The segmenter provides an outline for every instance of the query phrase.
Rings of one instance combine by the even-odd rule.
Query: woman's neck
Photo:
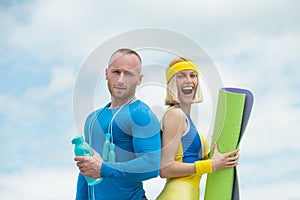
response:
[[[181,102],[180,107],[188,116],[190,116],[191,106],[191,104],[182,104]]]

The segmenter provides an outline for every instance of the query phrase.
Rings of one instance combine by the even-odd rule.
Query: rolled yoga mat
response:
[[[235,150],[239,145],[243,135],[248,122],[252,107],[253,103],[253,96],[251,92],[247,90],[238,88],[222,88],[219,92],[217,108],[211,146],[212,147],[214,142],[217,142],[219,152],[224,153]],[[239,200],[239,187],[237,174],[236,167],[234,167],[215,171],[207,175],[205,192],[204,197],[205,200]],[[213,147],[210,153],[210,158],[213,154]]]

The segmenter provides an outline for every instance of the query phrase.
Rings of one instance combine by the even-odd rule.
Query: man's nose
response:
[[[124,80],[125,76],[123,72],[121,73],[120,74],[118,80],[119,83],[124,83]]]

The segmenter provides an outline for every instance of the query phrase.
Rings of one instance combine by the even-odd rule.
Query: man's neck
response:
[[[112,97],[111,102],[111,104],[109,108],[113,109],[118,108],[124,105],[124,104],[128,104],[132,102],[136,101],[135,97],[131,97],[127,99],[117,99]]]

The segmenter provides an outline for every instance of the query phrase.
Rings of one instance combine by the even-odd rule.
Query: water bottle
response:
[[[89,144],[84,141],[83,136],[76,136],[76,137],[72,139],[72,144],[74,144],[75,145],[74,150],[75,155],[78,156],[93,156],[93,152],[92,149]],[[102,178],[98,178],[98,179],[87,177],[85,176],[87,182],[89,186],[91,186],[100,183],[102,180]]]

